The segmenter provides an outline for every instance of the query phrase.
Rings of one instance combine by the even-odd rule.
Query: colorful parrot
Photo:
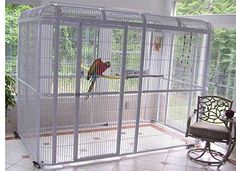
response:
[[[91,92],[94,87],[97,77],[98,78],[111,66],[109,61],[104,63],[101,59],[102,58],[97,58],[92,64],[89,69],[87,75],[87,80],[92,82],[91,83],[91,84],[89,88],[88,92]],[[86,100],[87,100],[89,96],[86,96]]]

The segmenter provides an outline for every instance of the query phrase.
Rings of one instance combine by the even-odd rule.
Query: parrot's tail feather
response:
[[[96,80],[95,78],[94,81],[93,79],[89,88],[88,92],[91,92],[93,90]]]
[[[84,100],[87,101],[89,97],[89,95],[87,95]]]
[[[96,80],[97,79],[93,79],[88,91],[89,92],[91,92],[93,90]],[[86,102],[88,100],[89,96],[88,94],[85,98]]]

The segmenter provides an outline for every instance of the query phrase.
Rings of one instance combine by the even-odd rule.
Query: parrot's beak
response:
[[[110,62],[106,62],[106,66],[109,67],[111,66]]]

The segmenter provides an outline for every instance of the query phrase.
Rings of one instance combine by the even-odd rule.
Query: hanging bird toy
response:
[[[159,52],[161,48],[162,38],[160,37],[155,37],[154,42],[152,45],[154,46],[155,51]]]

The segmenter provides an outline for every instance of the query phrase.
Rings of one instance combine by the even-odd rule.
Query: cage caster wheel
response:
[[[153,120],[150,120],[150,123],[155,123],[155,120],[151,119]]]
[[[17,139],[21,139],[20,138],[19,134],[15,131],[12,133],[14,133],[14,137]]]
[[[42,168],[43,165],[42,164],[44,162],[41,162],[41,164],[37,162],[35,161],[33,161],[33,166],[39,169]]]

